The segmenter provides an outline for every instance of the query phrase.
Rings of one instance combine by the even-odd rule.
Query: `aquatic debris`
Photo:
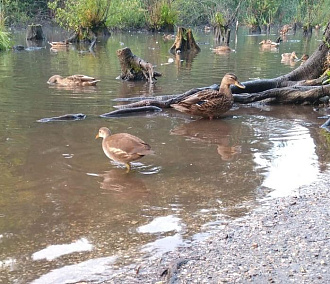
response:
[[[108,113],[103,113],[105,114],[100,115],[100,117],[116,117],[133,115],[144,112],[148,113],[149,112],[158,112],[162,111],[162,109],[158,107],[154,106],[143,106],[141,107],[135,107],[123,109],[115,110]]]
[[[324,117],[327,118],[328,118],[326,122],[321,125],[320,127],[328,131],[329,133],[330,131],[330,117],[328,116]]]
[[[79,113],[75,114],[67,114],[55,117],[45,118],[44,118],[37,120],[37,122],[41,122],[46,123],[44,122],[61,121],[69,121],[82,120],[86,118],[86,115],[82,113]]]

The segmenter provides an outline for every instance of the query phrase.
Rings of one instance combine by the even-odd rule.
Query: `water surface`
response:
[[[323,122],[311,106],[236,106],[224,118],[211,121],[198,119],[170,110],[155,114],[106,119],[98,116],[114,109],[114,98],[182,93],[192,88],[212,85],[219,82],[226,72],[234,72],[242,82],[255,78],[270,78],[285,74],[297,66],[286,65],[280,62],[281,53],[295,50],[298,55],[305,53],[311,54],[319,44],[320,35],[315,34],[307,40],[300,35],[288,35],[277,50],[261,50],[258,44],[267,35],[251,36],[243,28],[236,39],[233,34],[230,46],[237,51],[226,55],[213,54],[210,49],[216,45],[211,35],[195,30],[195,36],[202,50],[199,54],[188,57],[173,56],[168,51],[173,42],[164,42],[161,34],[137,33],[113,34],[109,39],[97,43],[94,54],[84,52],[88,46],[71,46],[67,51],[51,52],[46,41],[39,44],[44,49],[0,54],[0,113],[0,168],[2,172],[0,180],[0,279],[7,283],[62,283],[66,281],[76,282],[85,279],[107,279],[114,268],[144,254],[152,256],[188,242],[194,234],[215,229],[223,222],[242,216],[257,205],[260,199],[289,194],[300,186],[309,184],[321,177],[329,164],[328,149],[319,127]],[[108,160],[101,149],[101,140],[94,139],[101,126],[107,126],[114,132],[130,132],[151,144],[156,154],[144,158],[133,164],[132,171],[126,175],[125,168]],[[154,86],[143,82],[123,82],[115,78],[121,73],[116,50],[129,46],[134,54],[154,64],[162,75]],[[54,74],[66,76],[72,74],[86,74],[102,80],[96,88],[72,89],[49,86],[45,82]],[[36,121],[42,118],[62,115],[68,113],[86,113],[86,120],[40,123]],[[46,32],[48,41],[62,40],[63,34],[51,30]],[[14,34],[15,44],[27,45],[22,32]],[[166,65],[170,57],[175,61]]]

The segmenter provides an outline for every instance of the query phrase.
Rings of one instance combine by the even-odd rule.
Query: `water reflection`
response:
[[[318,171],[326,171],[330,161],[328,137],[321,135],[320,121],[311,107],[295,106],[265,106],[253,109],[250,105],[236,109],[223,119],[191,121],[184,116],[165,110],[162,114],[102,119],[99,115],[113,109],[115,97],[146,96],[182,93],[194,87],[208,86],[219,82],[219,75],[234,71],[243,81],[251,77],[270,78],[287,73],[290,67],[280,63],[279,53],[259,51],[260,36],[248,36],[242,32],[237,39],[236,52],[223,57],[213,54],[207,45],[201,45],[202,52],[190,56],[169,54],[170,43],[163,43],[161,34],[123,33],[115,34],[103,43],[98,42],[95,48],[95,56],[79,54],[76,46],[55,54],[47,48],[32,52],[12,52],[0,53],[1,86],[0,101],[2,105],[0,127],[0,168],[2,175],[0,182],[0,243],[0,283],[28,283],[34,279],[36,283],[63,283],[69,279],[76,283],[81,279],[101,281],[115,259],[117,264],[130,261],[142,251],[152,254],[157,250],[165,251],[184,244],[191,235],[203,229],[205,224],[213,222],[215,230],[228,219],[241,216],[254,207],[258,198],[264,198],[268,193],[281,188],[291,189],[316,178]],[[147,138],[157,154],[135,164],[133,170],[127,175],[123,169],[110,165],[93,137],[101,126],[111,127],[114,132],[127,132]],[[133,48],[136,54],[155,65],[163,75],[153,86],[142,82],[124,82],[115,79],[121,72],[115,50],[122,48],[120,41]],[[102,80],[95,89],[64,89],[47,85],[46,81],[53,74],[90,74]],[[51,261],[44,259],[33,260],[32,256],[48,247],[57,249],[62,245],[69,248],[83,238],[93,245],[92,250],[62,254]],[[315,40],[299,41],[297,36],[288,35],[288,41],[281,43],[279,49],[311,54],[318,44]],[[86,120],[51,123],[36,123],[39,118],[70,114],[85,113]],[[198,40],[213,44],[213,36],[201,33]],[[47,39],[57,41],[63,39],[63,34],[51,34]],[[161,65],[170,56],[176,57],[176,63]],[[14,42],[25,46],[25,33]],[[124,261],[111,256],[125,254]]]
[[[191,51],[189,52],[184,52],[177,54],[175,54],[175,63],[178,69],[182,68],[183,67],[188,70],[192,69],[193,65],[193,62],[199,53],[198,51],[195,52]]]
[[[82,238],[70,244],[51,245],[46,248],[36,252],[32,254],[32,259],[36,261],[36,260],[40,260],[45,259],[49,261],[53,260],[57,258],[66,254],[70,254],[76,252],[90,251],[93,247],[86,238]]]
[[[118,194],[117,195],[116,198],[128,200],[132,199],[136,199],[147,196],[151,192],[147,188],[142,178],[137,176],[137,173],[126,173],[126,171],[122,169],[113,169],[97,176],[103,177],[103,181],[100,182],[100,188],[112,191]]]
[[[259,153],[254,154],[255,160],[259,167],[267,168],[267,173],[265,173],[265,179],[262,184],[262,186],[270,188],[273,190],[269,196],[272,197],[277,197],[289,195],[296,189],[303,185],[312,183],[318,177],[318,170],[316,166],[317,162],[317,157],[315,153],[315,146],[314,141],[309,132],[308,129],[300,125],[294,124],[289,128],[283,129],[283,133],[279,132],[275,133],[270,137],[270,141],[273,145],[271,150],[266,155]]]
[[[217,145],[217,151],[223,161],[230,161],[234,159],[237,155],[241,153],[241,145],[237,145],[237,138],[238,125],[236,125],[236,130],[234,124],[229,122],[224,119],[219,119],[214,121],[210,121],[202,119],[188,123],[185,123],[172,129],[170,133],[176,135],[180,135],[188,138],[193,141],[200,141],[204,143],[213,144]]]

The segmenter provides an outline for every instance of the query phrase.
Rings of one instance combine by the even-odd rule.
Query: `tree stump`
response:
[[[161,76],[161,73],[154,71],[153,65],[150,63],[134,55],[128,46],[124,48],[117,51],[117,55],[119,59],[121,67],[121,74],[118,78],[129,81],[136,80],[146,80],[153,84],[154,80],[158,80],[155,78]]]
[[[38,24],[37,25],[31,24],[33,25],[28,25],[26,35],[26,39],[29,40],[43,40],[44,38],[43,32],[42,29],[42,25]]]
[[[171,48],[170,47],[170,52],[173,54],[189,51],[199,52],[200,50],[199,46],[197,44],[194,39],[191,29],[186,30],[185,28],[179,26],[175,41]]]
[[[230,36],[231,30],[227,27],[229,26],[216,26],[214,30],[215,38],[216,41],[221,45],[229,45],[230,40]]]

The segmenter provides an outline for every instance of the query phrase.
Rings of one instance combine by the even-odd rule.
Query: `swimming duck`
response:
[[[67,41],[60,41],[58,42],[47,42],[52,46],[50,47],[57,48],[65,47],[69,46],[70,43]]]
[[[99,137],[103,138],[102,144],[102,148],[106,156],[111,160],[125,164],[128,173],[131,168],[130,162],[137,160],[141,158],[146,155],[154,153],[149,144],[145,143],[144,141],[137,137],[133,135],[127,133],[123,133],[111,134],[111,131],[106,127],[101,127],[95,139],[99,138]]]
[[[232,73],[227,73],[223,78],[219,87],[219,91],[209,89],[200,91],[186,98],[180,102],[176,104],[172,104],[171,107],[181,112],[187,113],[212,119],[221,115],[226,112],[232,107],[233,101],[233,96],[229,85],[235,85],[240,88],[246,88],[238,80],[236,75]]]
[[[100,80],[95,79],[94,77],[90,77],[85,75],[72,75],[67,77],[63,77],[59,75],[54,75],[48,79],[47,83],[51,85],[53,85],[57,84],[63,86],[95,86]]]
[[[164,33],[163,38],[164,41],[169,40],[173,40],[177,37],[175,35],[169,34],[165,34]]]
[[[228,53],[232,51],[232,49],[228,46],[225,45],[221,46],[217,46],[216,48],[212,49],[213,52],[218,53]]]
[[[276,42],[272,41],[269,39],[267,40],[263,40],[259,43],[262,47],[267,48],[275,48],[279,46],[280,44],[280,42]]]
[[[281,54],[281,61],[293,61],[298,60],[298,58],[294,50],[293,52],[289,53],[285,53]]]

